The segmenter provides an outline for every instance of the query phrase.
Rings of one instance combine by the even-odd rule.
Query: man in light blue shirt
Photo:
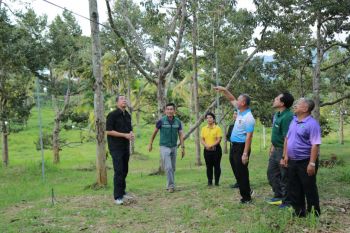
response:
[[[230,156],[230,162],[234,175],[237,180],[242,198],[241,201],[242,204],[251,203],[251,199],[252,191],[250,187],[248,165],[254,128],[255,124],[255,120],[253,116],[249,107],[250,103],[250,98],[247,94],[242,94],[236,99],[226,88],[219,86],[213,88],[217,91],[222,92],[231,103],[234,107],[238,109],[238,114],[230,138],[231,145]]]

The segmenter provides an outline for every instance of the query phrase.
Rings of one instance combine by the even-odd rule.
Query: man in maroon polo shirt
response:
[[[319,196],[316,181],[316,177],[318,166],[319,147],[321,143],[321,131],[319,123],[310,115],[315,105],[313,101],[305,98],[301,98],[294,107],[294,111],[296,115],[290,124],[288,133],[285,139],[284,150],[284,159],[281,163],[285,166],[288,166],[288,191],[290,200],[297,216],[304,217],[313,210],[316,216],[320,216]],[[306,196],[307,210],[305,207],[305,198]]]

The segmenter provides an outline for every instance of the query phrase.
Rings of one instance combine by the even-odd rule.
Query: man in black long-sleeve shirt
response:
[[[125,191],[126,187],[126,177],[128,173],[128,165],[130,154],[129,145],[130,147],[130,140],[134,140],[134,136],[132,131],[131,118],[130,114],[126,110],[127,105],[127,101],[125,96],[120,95],[116,99],[117,105],[117,109],[109,113],[107,117],[106,126],[107,139],[108,143],[109,150],[113,160],[114,174],[114,195],[115,203],[119,205],[123,204],[123,198],[126,193]]]

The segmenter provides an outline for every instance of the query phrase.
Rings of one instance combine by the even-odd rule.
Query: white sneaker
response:
[[[115,204],[119,205],[123,205],[124,202],[122,198],[119,198],[115,200]]]

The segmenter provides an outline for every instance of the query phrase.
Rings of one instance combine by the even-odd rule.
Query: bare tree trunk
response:
[[[161,77],[160,75],[158,82],[157,98],[158,106],[158,117],[159,119],[162,115],[164,111],[164,108],[166,104],[165,95],[165,77]],[[159,174],[163,174],[165,170],[164,168],[164,164],[161,155],[160,156],[158,172]]]
[[[130,78],[131,80],[130,73],[130,62],[128,62],[127,69],[127,97],[129,102],[128,106],[129,110],[129,112],[132,120],[133,113],[133,109],[131,101],[131,83]],[[135,146],[135,140],[131,140],[130,143],[130,153],[131,155],[134,154]]]
[[[198,71],[197,50],[197,43],[198,39],[197,30],[197,1],[195,0],[193,1],[192,12],[193,17],[192,38],[192,57],[193,77],[192,75],[193,81],[193,95],[194,103],[193,101],[194,106],[195,120],[198,121],[200,117],[199,112],[199,106],[198,87],[199,89],[198,80]],[[200,137],[199,128],[197,127],[195,131],[195,147],[196,159],[196,163],[197,167],[202,165],[201,159],[200,142]]]
[[[323,45],[321,34],[321,28],[322,24],[320,16],[318,16],[317,23],[317,45],[316,62],[313,73],[313,98],[315,103],[315,107],[313,111],[313,115],[316,120],[319,121],[320,119],[320,71],[321,73],[320,68],[323,58],[323,50],[322,43]]]
[[[165,105],[166,105],[165,87],[166,77],[164,76],[160,76],[157,85],[157,94],[158,112],[158,118],[160,118],[163,114]]]
[[[106,155],[105,142],[105,125],[104,108],[103,85],[101,65],[101,50],[99,34],[99,18],[97,4],[97,0],[89,0],[90,24],[91,29],[92,49],[92,54],[93,74],[95,79],[94,88],[94,112],[95,116],[96,136],[96,159],[97,181],[97,185],[103,186],[107,185]]]
[[[9,162],[8,145],[8,136],[7,127],[5,123],[6,122],[2,122],[2,142],[3,140],[2,152],[3,164],[6,168],[7,167]]]
[[[53,163],[56,164],[60,162],[60,157],[59,153],[60,149],[59,139],[60,125],[60,118],[59,114],[57,115],[56,116],[54,122],[54,127],[52,135],[52,141],[53,159]]]
[[[52,146],[53,154],[53,163],[56,164],[60,162],[60,154],[59,156],[60,150],[60,145],[59,141],[60,137],[60,124],[62,119],[63,113],[64,115],[68,107],[70,99],[70,80],[72,71],[70,69],[69,73],[69,77],[67,90],[66,92],[64,104],[61,110],[59,109],[57,97],[54,93],[52,96],[52,102],[54,109],[55,112],[54,127],[52,134],[52,138],[53,148]],[[50,73],[51,77],[53,77],[52,70],[51,68]],[[53,80],[53,79],[54,78],[50,79]]]
[[[344,114],[343,103],[340,104],[339,115],[339,142],[340,144],[344,144]]]
[[[158,118],[161,118],[162,114],[163,116],[165,106],[166,104],[166,76],[161,75],[159,78],[157,85],[158,88],[157,93],[158,111]],[[160,156],[158,172],[161,174],[165,173],[163,172],[165,171],[163,162],[161,156]]]
[[[190,94],[191,96],[189,104],[190,114],[189,119],[190,127],[190,129],[195,121],[194,117],[192,116],[195,116],[195,112],[194,99],[194,94],[193,92],[194,88],[193,77],[192,75],[191,80],[189,87],[189,90],[191,90]],[[190,135],[190,138],[193,139],[192,135]]]
[[[300,75],[299,79],[300,81],[300,85],[301,97],[304,97],[305,96],[304,85],[303,77],[303,73],[305,66],[303,66],[299,68]]]
[[[55,113],[54,126],[52,133],[52,147],[53,159],[53,163],[56,164],[60,162],[60,157],[59,152],[60,148],[59,141],[60,123],[60,112],[59,110],[57,98],[55,94],[53,94],[52,97],[52,105],[54,109]],[[49,71],[52,72],[52,70]],[[49,74],[52,75],[52,74],[53,73]]]

